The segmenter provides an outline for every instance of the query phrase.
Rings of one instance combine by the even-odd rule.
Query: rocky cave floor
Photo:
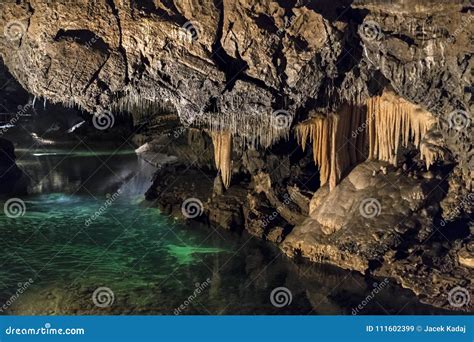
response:
[[[319,187],[310,159],[295,143],[293,154],[276,155],[270,151],[264,154],[250,150],[235,159],[233,180],[229,189],[225,190],[220,177],[212,168],[212,159],[206,165],[204,161],[209,140],[206,134],[190,132],[188,137],[177,140],[184,144],[177,148],[163,142],[170,138],[163,136],[147,144],[148,154],[155,149],[160,155],[169,153],[178,157],[167,163],[155,163],[158,168],[151,187],[146,194],[147,200],[155,202],[162,212],[189,221],[197,220],[217,228],[249,233],[277,244],[286,255],[318,262],[329,263],[348,270],[355,270],[363,274],[393,278],[400,284],[416,293],[422,302],[439,307],[453,309],[447,298],[450,289],[459,286],[472,290],[474,244],[472,238],[472,222],[464,218],[445,222],[439,212],[460,211],[456,190],[457,184],[450,176],[454,165],[439,165],[428,170],[408,154],[405,162],[396,167],[385,162],[370,161],[357,165],[333,192],[327,186]],[[183,211],[183,201],[197,198],[202,204],[202,214],[191,219]],[[473,199],[471,195],[462,201],[468,211]],[[473,306],[467,305],[464,310],[471,311]],[[199,155],[199,160],[189,157]],[[274,150],[282,151],[277,145]],[[195,151],[201,146],[202,152]],[[252,172],[258,168],[260,173]],[[266,164],[262,168],[262,159]]]

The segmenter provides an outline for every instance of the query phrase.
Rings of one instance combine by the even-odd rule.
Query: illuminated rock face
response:
[[[429,132],[435,130],[438,120],[430,113],[390,92],[386,91],[380,96],[369,98],[365,107],[359,106],[342,106],[338,112],[327,115],[318,115],[296,126],[296,135],[300,146],[305,150],[307,142],[312,142],[313,158],[319,169],[321,186],[329,182],[330,190],[333,190],[348,170],[365,159],[372,159],[385,161],[397,166],[399,151],[402,147],[407,148],[411,144],[420,151],[420,158],[425,162],[427,170],[438,159],[443,155],[442,147],[429,142]]]
[[[468,5],[461,1],[449,5],[434,1],[332,1],[228,0],[222,1],[96,0],[55,1],[53,5],[40,0],[26,0],[19,4],[2,2],[0,6],[0,54],[9,71],[33,95],[95,113],[107,111],[132,113],[134,117],[155,115],[157,121],[179,122],[200,131],[181,145],[188,132],[183,128],[173,142],[161,132],[154,142],[168,154],[177,157],[176,165],[162,169],[147,197],[158,199],[165,212],[178,208],[187,197],[201,197],[210,222],[225,228],[242,227],[257,236],[279,242],[288,255],[301,254],[316,261],[324,261],[365,272],[372,268],[370,262],[390,261],[376,272],[398,278],[418,292],[423,281],[408,283],[409,262],[423,264],[424,260],[397,259],[412,249],[435,249],[421,242],[431,233],[433,217],[442,213],[444,219],[469,210],[461,191],[472,190],[472,84],[471,17]],[[360,217],[360,203],[375,204],[380,201],[380,216]],[[415,155],[417,172],[404,168],[399,156],[407,151]],[[424,264],[417,277],[437,276],[438,269]],[[303,186],[319,173],[319,183],[306,194]],[[446,163],[446,170],[426,171],[438,159]],[[169,120],[159,111],[161,106],[174,108]],[[298,159],[291,155],[302,148],[306,154]],[[464,271],[453,266],[455,278]],[[171,188],[164,181],[177,177]],[[449,259],[458,246],[442,257]],[[399,224],[405,215],[415,218]],[[217,168],[219,175],[211,188]],[[189,171],[179,174],[180,166]],[[452,172],[450,162],[456,162]],[[461,262],[469,263],[464,255]]]
[[[451,112],[461,110],[469,114],[471,53],[469,49],[470,19],[461,2],[454,4],[423,3],[415,1],[395,3],[385,7],[371,2],[336,1],[330,4],[266,1],[144,1],[84,0],[49,2],[38,0],[20,2],[2,2],[0,24],[4,32],[0,37],[0,53],[9,69],[25,88],[35,95],[71,106],[75,105],[92,112],[107,110],[145,110],[155,102],[171,101],[182,121],[244,137],[265,148],[287,136],[291,125],[306,118],[311,110],[326,113],[336,112],[343,102],[362,103],[389,84],[399,95],[449,121]],[[470,161],[464,138],[449,128],[449,122],[442,129],[446,140],[453,145],[451,149],[465,169]],[[275,127],[273,118],[278,110],[284,125]]]

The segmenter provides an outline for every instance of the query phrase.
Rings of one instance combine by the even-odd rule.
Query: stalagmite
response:
[[[215,164],[220,173],[225,188],[229,188],[231,179],[232,171],[232,136],[230,132],[211,132],[212,142],[213,140],[214,152]]]

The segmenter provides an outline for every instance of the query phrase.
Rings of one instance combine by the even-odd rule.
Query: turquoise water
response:
[[[244,235],[239,235],[201,225],[185,225],[177,219],[160,214],[159,210],[144,202],[142,195],[149,185],[154,168],[137,159],[132,150],[111,151],[71,150],[36,150],[19,153],[19,164],[31,178],[30,195],[20,197],[24,204],[24,215],[13,219],[0,211],[1,254],[0,261],[0,314],[294,314],[349,314],[373,289],[375,280],[331,267],[287,260],[274,246]],[[361,314],[392,313],[426,313],[441,312],[422,304],[409,292],[390,282],[375,298],[366,305]],[[277,287],[286,287],[292,294],[291,304],[280,308],[272,305],[269,294]],[[94,300],[94,292],[104,288],[110,291],[105,307]]]

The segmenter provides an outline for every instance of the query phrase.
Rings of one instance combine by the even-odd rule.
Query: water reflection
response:
[[[373,291],[375,280],[368,280],[358,274],[327,266],[295,262],[283,256],[276,247],[245,235],[238,235],[202,226],[183,226],[178,220],[161,215],[158,210],[139,201],[150,183],[154,168],[140,160],[129,150],[94,153],[90,151],[66,151],[45,149],[31,153],[18,153],[19,163],[32,179],[30,196],[23,198],[26,205],[26,215],[15,219],[0,215],[1,240],[0,245],[3,252],[0,258],[0,304],[9,303],[1,314],[173,314],[178,307],[183,306],[182,314],[347,314]],[[410,292],[389,284],[376,298],[365,305],[362,314],[407,313],[431,313],[440,311],[421,304]],[[288,306],[277,308],[269,301],[272,289],[283,286],[291,290],[292,300]],[[113,303],[108,307],[102,308],[93,303],[93,293],[100,287],[108,287],[113,293]],[[12,299],[20,287],[31,279],[32,283],[18,298]],[[210,283],[195,297],[196,288],[208,279]]]

